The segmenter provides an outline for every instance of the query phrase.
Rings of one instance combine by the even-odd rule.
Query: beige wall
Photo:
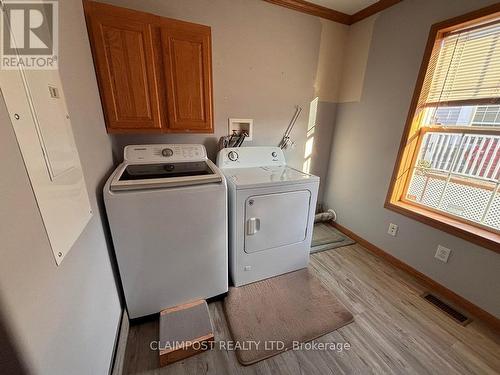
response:
[[[315,96],[319,97],[321,101],[335,103],[339,101],[345,56],[345,52],[347,47],[346,43],[350,33],[351,27],[343,24],[331,22],[323,19],[321,21],[322,28],[321,29],[320,48],[316,78],[315,83]]]
[[[321,19],[321,26],[320,48],[315,85],[315,95],[323,102],[335,103],[360,101],[361,97],[367,62],[369,49],[372,37],[373,29],[377,14],[366,19],[349,26]]]
[[[10,346],[18,349],[30,372],[34,374],[106,374],[110,365],[116,332],[121,312],[121,308],[110,259],[100,208],[102,179],[108,174],[112,165],[112,151],[109,137],[105,133],[102,115],[80,0],[60,1],[60,71],[77,144],[93,209],[95,214],[61,265],[57,267],[54,260],[4,102],[0,96],[0,159],[2,174],[0,181],[0,235],[2,239],[0,269],[0,315],[5,321],[0,324],[6,326],[13,341]]]
[[[349,26],[349,31],[346,37],[343,61],[340,86],[338,90],[339,93],[337,102],[357,102],[361,100],[363,86],[368,60],[368,55],[372,38],[373,28],[378,15],[373,16]]]
[[[487,0],[405,0],[380,14],[375,22],[362,94],[360,102],[337,105],[337,117],[334,131],[330,165],[325,198],[327,205],[337,211],[339,223],[472,302],[496,316],[500,316],[500,299],[497,294],[500,289],[500,255],[385,209],[383,205],[391,176],[429,30],[432,24],[496,2]],[[447,264],[437,261],[433,256],[439,243],[454,250]],[[399,224],[399,231],[396,239],[386,234],[390,222]]]

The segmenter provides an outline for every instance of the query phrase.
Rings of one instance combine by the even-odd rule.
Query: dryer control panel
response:
[[[238,147],[234,148],[225,148],[220,151],[217,156],[217,166],[221,168],[246,168],[266,166],[286,166],[286,161],[283,152],[279,147]]]
[[[124,160],[130,163],[152,163],[169,161],[167,162],[181,162],[207,160],[206,150],[204,146],[199,144],[151,144],[149,145],[129,145],[124,148]]]

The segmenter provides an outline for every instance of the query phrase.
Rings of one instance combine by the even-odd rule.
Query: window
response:
[[[432,28],[402,142],[386,205],[387,207],[496,250],[500,248],[499,240],[500,226],[500,6],[495,5],[483,10],[435,25]]]

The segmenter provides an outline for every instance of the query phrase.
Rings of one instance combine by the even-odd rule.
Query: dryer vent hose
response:
[[[317,222],[321,222],[332,221],[330,220],[336,221],[337,216],[335,211],[333,209],[329,209],[327,212],[319,213],[315,215],[315,223]]]

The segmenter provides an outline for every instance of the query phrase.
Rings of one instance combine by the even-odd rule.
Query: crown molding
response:
[[[380,0],[373,4],[351,15],[332,9],[328,8],[302,0],[264,0],[264,1],[304,13],[316,16],[347,25],[351,25],[364,19],[402,1],[403,0]]]
[[[403,0],[380,0],[375,3],[357,12],[350,16],[350,24],[353,24],[371,16],[388,8],[402,1]]]
[[[264,0],[265,1],[277,5],[298,11],[304,13],[312,15],[331,20],[332,21],[348,25],[350,24],[350,18],[351,16],[345,13],[334,10],[321,6],[302,0]]]

